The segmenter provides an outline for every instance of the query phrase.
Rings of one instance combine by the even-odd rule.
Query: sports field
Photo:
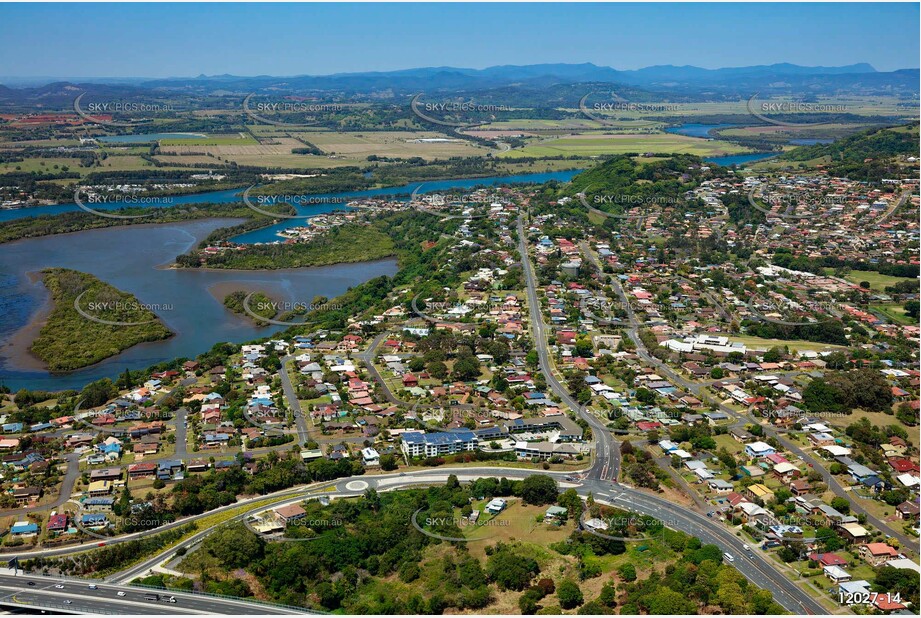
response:
[[[868,282],[872,290],[883,292],[885,287],[894,285],[899,282],[906,281],[906,278],[891,276],[872,271],[852,270],[844,277],[847,281],[858,284],[864,281]]]

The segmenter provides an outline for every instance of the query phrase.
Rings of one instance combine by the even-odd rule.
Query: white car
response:
[[[751,552],[751,549],[749,545],[745,544],[743,544],[743,549],[746,551]]]
[[[124,591],[118,591],[117,594],[117,596],[122,597],[126,596],[126,592]]]
[[[72,601],[68,599],[67,599],[62,602],[65,604],[72,604]]]
[[[57,584],[53,587],[56,589],[64,589],[64,585],[62,584]]]

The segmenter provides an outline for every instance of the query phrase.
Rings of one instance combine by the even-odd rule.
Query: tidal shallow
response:
[[[137,369],[178,357],[194,357],[221,341],[242,342],[283,330],[282,326],[257,327],[248,319],[231,313],[221,302],[223,291],[238,289],[266,291],[279,301],[308,304],[318,295],[332,298],[376,276],[396,274],[397,266],[395,259],[311,268],[262,271],[194,270],[168,268],[175,256],[188,250],[215,229],[240,222],[233,219],[212,219],[174,224],[126,226],[22,240],[0,246],[0,382],[14,390],[21,388],[56,390],[81,387],[91,380],[115,376],[126,368]],[[166,340],[139,344],[95,365],[65,374],[51,375],[28,350],[48,308],[48,292],[35,274],[47,267],[64,267],[87,272],[118,288],[135,295],[141,303],[148,305],[176,335]]]

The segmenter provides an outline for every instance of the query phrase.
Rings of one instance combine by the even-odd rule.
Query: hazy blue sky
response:
[[[708,4],[70,4],[38,4],[0,4],[0,75],[69,77],[116,76],[192,76],[200,74],[273,75],[321,74],[444,65],[477,68],[501,64],[568,63],[590,62],[630,70],[656,64],[694,65],[710,68],[786,62],[807,65],[841,65],[867,61],[879,70],[919,67],[919,7],[917,3]]]

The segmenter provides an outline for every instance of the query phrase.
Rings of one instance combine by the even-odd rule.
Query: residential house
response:
[[[898,551],[892,547],[885,543],[879,542],[874,543],[867,543],[858,547],[858,552],[861,558],[873,567],[878,567],[884,565],[887,561],[898,557]]]

